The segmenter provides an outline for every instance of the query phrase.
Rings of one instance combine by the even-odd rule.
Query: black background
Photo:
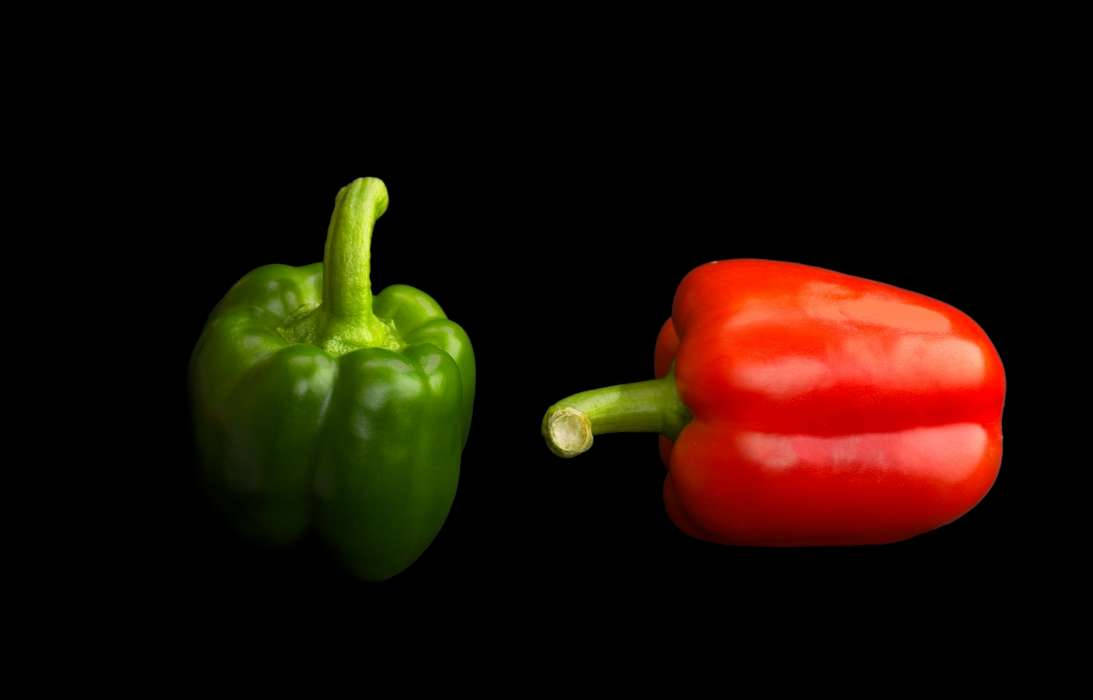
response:
[[[636,615],[648,615],[665,598],[744,613],[786,601],[872,617],[947,600],[968,616],[1015,609],[1029,602],[1025,584],[1034,546],[1023,522],[1034,493],[1023,366],[1022,290],[1014,284],[1015,269],[1029,263],[1029,249],[998,244],[1024,228],[1029,211],[1021,189],[1023,146],[1012,141],[1011,97],[1001,82],[929,81],[880,73],[840,85],[815,81],[767,87],[735,100],[731,92],[692,99],[685,89],[667,99],[629,100],[605,111],[584,101],[593,91],[561,103],[528,95],[474,111],[443,98],[412,123],[336,115],[300,126],[285,113],[240,106],[222,89],[176,113],[152,151],[159,166],[151,185],[168,203],[157,222],[172,234],[149,249],[162,256],[149,305],[169,317],[155,361],[163,379],[144,387],[148,404],[160,407],[147,437],[166,458],[148,469],[157,495],[144,541],[133,545],[156,570],[154,586],[182,594],[175,600],[236,606],[268,597],[282,601],[332,599],[377,610],[403,597],[510,610],[634,600]],[[660,499],[664,472],[653,435],[605,435],[581,458],[560,461],[546,449],[538,430],[546,406],[578,390],[651,377],[653,342],[681,278],[701,262],[734,257],[759,257],[812,264],[901,286],[941,299],[970,314],[990,334],[1006,365],[1005,451],[999,480],[981,504],[957,522],[907,542],[879,547],[796,549],[730,548],[690,540],[670,525]],[[263,550],[237,539],[204,500],[197,477],[186,389],[186,364],[209,311],[231,284],[253,267],[272,262],[301,265],[319,260],[337,188],[364,174],[385,180],[391,206],[377,225],[372,246],[373,288],[404,282],[430,292],[473,339],[479,373],[474,418],[454,507],[438,539],[412,568],[383,584],[358,583],[313,539],[285,550]]]

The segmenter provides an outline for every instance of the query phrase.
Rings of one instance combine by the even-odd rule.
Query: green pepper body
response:
[[[462,451],[470,428],[475,382],[475,361],[469,337],[426,292],[395,284],[372,297],[369,284],[369,253],[372,225],[387,207],[387,191],[379,180],[363,177],[339,192],[328,236],[324,262],[301,267],[269,265],[255,269],[234,285],[212,312],[191,356],[190,385],[197,442],[206,484],[226,514],[243,534],[271,544],[292,543],[314,527],[356,575],[368,580],[384,580],[406,569],[426,550],[443,525],[456,494]]]

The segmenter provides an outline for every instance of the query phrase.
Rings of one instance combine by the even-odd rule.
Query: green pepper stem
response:
[[[341,189],[337,195],[325,245],[323,295],[320,310],[319,343],[334,350],[341,346],[371,346],[384,344],[391,330],[373,314],[370,278],[370,245],[375,222],[388,208],[388,194],[384,183],[376,178],[359,178]]]
[[[585,452],[591,447],[594,435],[618,432],[648,432],[664,434],[674,439],[692,417],[680,398],[676,387],[674,371],[662,378],[640,382],[606,387],[578,393],[559,401],[548,409],[542,423],[542,432],[549,448],[558,456],[569,458]]]

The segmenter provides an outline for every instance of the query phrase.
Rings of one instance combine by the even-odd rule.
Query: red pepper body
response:
[[[697,538],[725,544],[768,546],[843,545],[886,543],[905,539],[955,520],[975,506],[993,485],[1000,467],[1005,376],[999,355],[983,330],[964,313],[935,299],[880,283],[804,265],[760,260],[729,260],[700,265],[683,280],[674,299],[672,318],[665,323],[657,340],[655,366],[657,377],[666,375],[674,362],[677,390],[693,417],[673,442],[661,437],[662,454],[670,470],[663,486],[667,512],[678,528]]]

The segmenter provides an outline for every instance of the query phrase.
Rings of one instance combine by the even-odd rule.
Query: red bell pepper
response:
[[[907,539],[955,520],[975,506],[993,485],[1000,468],[1005,377],[1000,357],[985,332],[966,314],[940,301],[888,285],[806,265],[762,260],[729,260],[699,266],[685,277],[675,295],[671,318],[663,325],[656,343],[655,374],[659,379],[579,393],[551,406],[543,420],[543,433],[553,452],[568,458],[589,449],[594,434],[614,432],[660,432],[663,457],[669,469],[663,488],[665,507],[674,524],[690,536],[723,544],[769,546],[846,545],[887,543]]]

